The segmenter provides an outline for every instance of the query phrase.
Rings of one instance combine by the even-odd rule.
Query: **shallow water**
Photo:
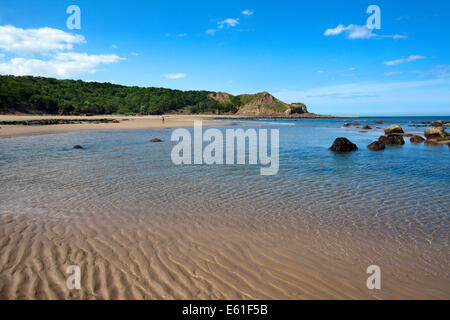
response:
[[[385,151],[375,152],[367,149],[366,145],[376,140],[382,134],[382,130],[372,130],[364,134],[355,128],[343,128],[342,123],[351,121],[383,127],[396,123],[409,132],[423,132],[423,128],[407,127],[410,123],[434,119],[422,118],[365,118],[361,119],[324,119],[237,121],[238,126],[216,127],[221,130],[243,128],[275,128],[280,130],[280,166],[278,174],[273,176],[260,176],[259,165],[187,165],[175,166],[169,158],[174,143],[170,142],[171,129],[154,130],[79,132],[0,139],[0,218],[4,224],[18,216],[31,221],[51,221],[87,223],[92,216],[100,216],[104,219],[113,219],[119,215],[132,217],[146,215],[162,221],[207,221],[235,231],[240,224],[256,233],[281,230],[287,238],[306,233],[327,239],[350,238],[329,249],[335,253],[342,249],[348,255],[352,250],[350,246],[359,247],[359,251],[379,240],[390,245],[393,253],[403,248],[412,257],[416,256],[414,263],[421,272],[429,268],[436,279],[444,281],[444,289],[449,287],[448,252],[450,201],[450,147],[446,146],[413,145],[405,136],[406,145],[399,147],[387,147]],[[327,149],[337,137],[346,137],[357,145],[360,150],[347,154],[335,154]],[[149,143],[149,138],[161,138],[164,143]],[[85,150],[73,150],[72,145],[81,144]],[[384,120],[382,125],[375,125],[373,120]],[[6,230],[0,236],[8,237]]]

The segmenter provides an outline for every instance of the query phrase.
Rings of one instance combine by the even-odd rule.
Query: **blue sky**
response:
[[[229,92],[234,94],[267,91],[287,102],[305,102],[311,112],[338,115],[450,115],[450,2],[445,0],[411,1],[348,1],[321,0],[311,1],[166,1],[112,1],[46,1],[0,0],[0,74],[27,74],[116,83],[127,85],[167,87],[185,90],[198,89]],[[78,5],[81,10],[81,30],[69,30],[66,25],[68,5]],[[381,30],[371,30],[366,27],[368,5],[378,5],[381,10]]]

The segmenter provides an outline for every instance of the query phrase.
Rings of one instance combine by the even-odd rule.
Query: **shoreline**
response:
[[[197,115],[173,114],[164,115],[166,122],[163,124],[161,120],[162,115],[135,115],[131,116],[123,115],[104,115],[82,116],[58,115],[32,115],[22,114],[0,115],[0,122],[55,120],[74,120],[87,121],[84,123],[73,123],[42,125],[21,125],[17,124],[11,125],[0,125],[0,139],[26,136],[84,131],[123,130],[135,130],[156,129],[186,127],[192,127],[195,120],[203,120],[203,126],[222,126],[230,124],[225,120],[255,120],[262,119],[266,120],[283,119],[338,119],[361,118],[357,116],[337,116],[319,115],[311,113],[286,116],[224,115],[205,114]],[[99,120],[116,120],[119,122],[102,122]],[[96,120],[100,121],[98,124]]]
[[[88,121],[90,122],[63,124],[41,125],[0,125],[0,139],[5,138],[10,138],[22,136],[63,133],[79,131],[127,130],[135,130],[158,129],[184,127],[192,127],[195,120],[203,120],[203,126],[220,126],[227,125],[227,122],[220,122],[212,120],[210,116],[200,115],[164,115],[165,119],[164,125],[161,120],[161,116],[128,116],[106,115],[84,116],[66,116],[47,115],[43,116],[29,115],[0,115],[0,122],[5,121],[53,120],[55,119]],[[95,120],[102,120],[100,119],[115,120],[120,122],[95,122]]]

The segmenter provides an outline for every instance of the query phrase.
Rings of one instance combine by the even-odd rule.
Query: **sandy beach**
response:
[[[54,116],[4,115],[0,115],[0,121],[23,121],[32,120],[55,119],[78,119],[82,120],[109,119],[113,119],[119,121],[119,123],[91,123],[69,124],[47,125],[35,125],[31,126],[19,125],[0,125],[0,138],[41,134],[46,134],[68,132],[94,130],[131,130],[154,129],[181,127],[192,127],[195,120],[202,120],[204,126],[217,125],[223,125],[227,122],[210,121],[205,119],[211,119],[211,116],[193,115],[165,115],[165,121],[163,124],[160,116],[114,116],[110,115],[82,116]]]

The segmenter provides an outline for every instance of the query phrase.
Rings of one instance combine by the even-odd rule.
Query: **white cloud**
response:
[[[179,36],[177,37],[185,37],[189,35],[186,33],[182,33],[177,35]]]
[[[340,24],[335,28],[327,29],[324,33],[325,36],[333,36],[338,35],[342,33],[345,33],[348,38],[353,39],[368,39],[375,36],[370,29],[365,26],[360,26],[351,24],[347,26],[346,27],[341,24]]]
[[[214,35],[217,31],[217,29],[207,29],[205,33],[210,35]]]
[[[378,35],[374,33],[366,25],[362,26],[351,24],[347,26],[340,24],[335,28],[327,29],[324,33],[325,36],[335,36],[344,33],[348,39],[361,39],[380,38],[384,38],[403,39],[408,37],[401,35]]]
[[[117,49],[119,47],[117,45],[113,44],[112,47],[113,49]]]
[[[0,48],[8,52],[23,54],[37,53],[42,54],[59,51],[70,50],[73,48],[73,44],[79,44],[85,42],[85,38],[81,35],[77,35],[60,30],[47,27],[36,29],[27,29],[17,28],[11,25],[0,26]]]
[[[135,52],[131,52],[130,54],[134,56],[139,56],[139,53]]]
[[[326,71],[322,70],[318,70],[317,72],[320,73],[324,73]]]
[[[393,76],[403,74],[403,72],[386,72],[382,74],[385,76]]]
[[[348,71],[353,71],[357,69],[355,67],[351,67],[346,70]]]
[[[226,18],[228,19],[223,20],[218,23],[218,28],[221,29],[225,27],[233,27],[239,24],[239,18],[234,19],[232,18]]]
[[[107,64],[116,63],[123,59],[118,56],[113,54],[107,55],[90,55],[86,53],[64,52],[66,53],[58,53],[47,60],[32,58],[26,58],[20,57],[14,58],[9,61],[4,63],[0,63],[0,74],[16,75],[17,76],[29,75],[49,77],[63,78],[81,75],[87,73],[93,74],[97,71],[97,67],[103,64]]]
[[[324,33],[325,36],[336,35],[338,35],[342,33],[345,29],[345,27],[341,24],[340,24],[335,28],[331,28],[326,30]]]
[[[168,74],[164,75],[165,78],[170,79],[182,79],[187,77],[187,74],[183,73],[176,73],[174,74]]]
[[[411,62],[417,60],[424,59],[427,57],[423,56],[416,55],[412,55],[407,58],[401,58],[396,60],[388,61],[384,62],[385,65],[392,66],[405,63]]]
[[[249,16],[254,14],[254,11],[249,9],[245,9],[247,10],[243,10],[242,13],[244,15],[245,15]]]

